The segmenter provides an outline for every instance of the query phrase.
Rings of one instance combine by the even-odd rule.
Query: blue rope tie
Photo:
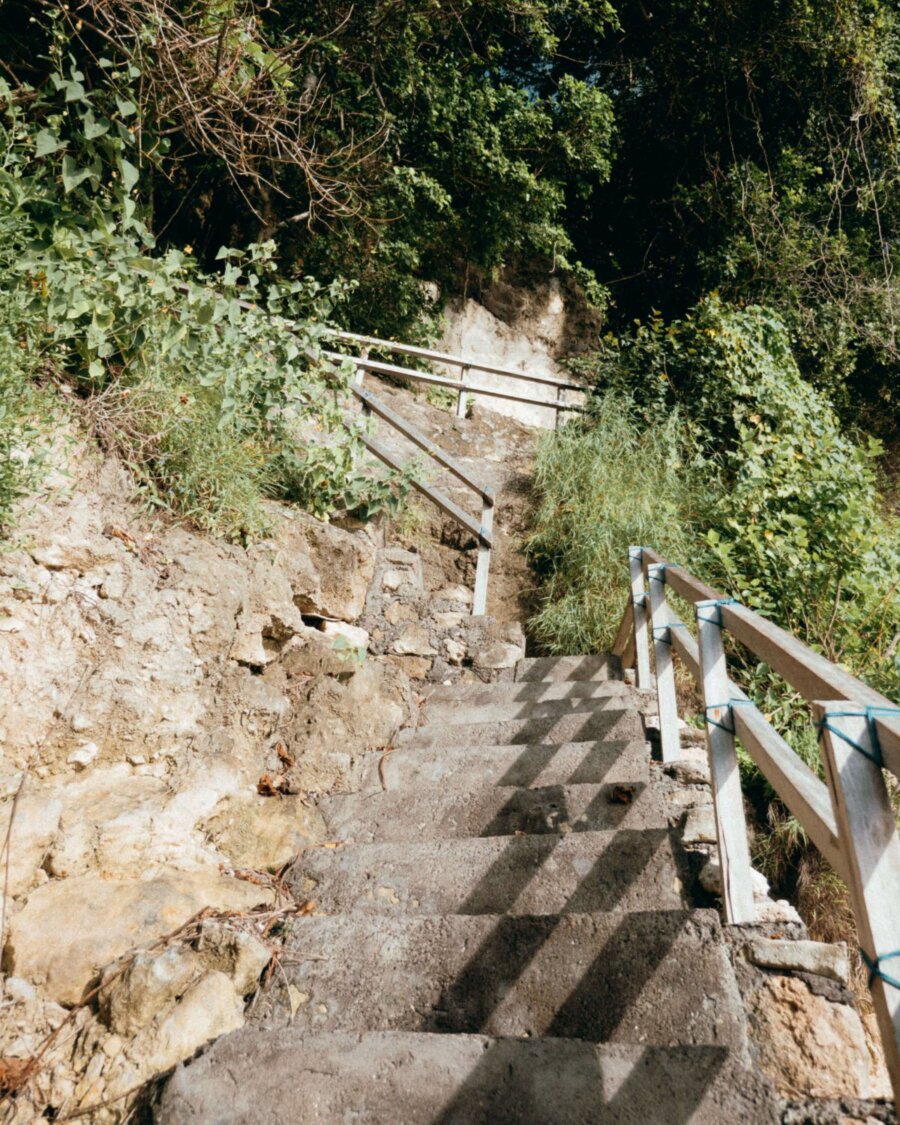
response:
[[[695,603],[697,621],[716,625],[721,628],[723,623],[722,620],[721,607],[728,605],[740,605],[737,599],[729,597],[729,598],[707,600]],[[707,607],[715,609],[716,614],[715,618],[705,616],[701,615],[700,610]]]
[[[869,971],[868,983],[870,988],[876,977],[896,989],[900,990],[900,980],[885,972],[881,967],[882,962],[892,959],[900,958],[900,950],[870,958],[864,949],[860,948],[860,954]]]
[[[750,699],[731,699],[726,702],[707,706],[704,709],[705,718],[708,723],[734,736],[736,732],[733,720],[732,709],[736,706],[756,706]],[[727,707],[732,720],[730,726],[724,724],[710,717],[710,711]]]
[[[648,575],[651,582],[656,581],[664,585],[666,584],[666,571],[669,564],[663,563],[659,564],[654,564],[648,568]]]
[[[820,732],[828,731],[845,742],[879,767],[884,767],[883,757],[878,736],[876,720],[880,716],[892,715],[900,717],[900,707],[868,705],[861,709],[857,709],[831,712],[824,718],[815,724]],[[833,725],[829,720],[841,717],[854,717],[863,718],[867,721],[869,736],[873,747],[871,751],[847,735],[843,730]]]
[[[648,593],[640,593],[632,595],[632,601],[634,606],[642,605],[646,605],[648,597]]]
[[[654,639],[671,647],[672,643],[671,634],[671,629],[676,628],[687,628],[686,624],[682,622],[678,622],[661,626],[657,626],[653,628],[653,633]]]

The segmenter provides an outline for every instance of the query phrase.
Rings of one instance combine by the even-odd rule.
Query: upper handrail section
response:
[[[344,331],[337,331],[331,334],[333,338],[382,351],[389,351],[412,356],[447,365],[511,378],[525,382],[530,382],[584,393],[588,389],[581,385],[551,376],[485,364],[472,359],[468,359],[442,352],[402,343]],[[542,400],[541,405],[549,405]]]

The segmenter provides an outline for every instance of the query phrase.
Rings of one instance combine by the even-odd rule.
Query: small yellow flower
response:
[[[189,254],[193,253],[193,249],[192,245],[189,244],[184,247],[184,252],[188,254]]]
[[[772,540],[774,537],[774,533],[771,529],[764,530],[764,538],[767,540]]]

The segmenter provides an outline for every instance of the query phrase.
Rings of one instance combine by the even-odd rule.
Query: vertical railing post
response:
[[[355,376],[355,382],[357,386],[363,386],[366,372],[366,368],[361,364],[357,366]],[[365,347],[361,349],[360,358],[364,361],[369,357],[369,347]]]
[[[480,616],[486,614],[487,610],[488,583],[492,546],[481,539],[478,549],[472,616]],[[493,496],[485,496],[483,500],[481,530],[491,540],[493,532],[494,501]]]
[[[460,388],[457,401],[456,416],[461,419],[466,418],[466,396],[465,389],[467,382],[470,369],[469,365],[462,365],[460,372],[460,379],[459,377]]]
[[[663,762],[673,762],[679,760],[681,755],[672,642],[666,593],[666,563],[651,564],[647,570],[649,588],[650,610],[650,626],[652,632],[661,744],[661,754]]]
[[[639,546],[629,546],[628,551],[634,621],[634,632],[636,656],[636,682],[638,687],[648,688],[651,682],[647,620],[647,596],[645,588],[643,568],[643,548]]]
[[[556,399],[557,405],[555,408],[554,431],[558,431],[560,427],[560,420],[562,412],[561,407],[565,402],[564,388],[558,386],[556,390]]]
[[[755,919],[749,848],[736,751],[732,700],[724,647],[721,602],[715,600],[699,602],[695,605],[699,635],[698,639],[708,751],[722,881],[722,896],[726,921],[730,924],[753,923]]]
[[[900,1110],[900,844],[889,793],[883,777],[877,733],[869,711],[862,705],[845,701],[813,703],[813,713],[820,731],[820,741],[841,849],[847,861],[849,883],[861,952],[870,971],[869,982],[896,1104]]]

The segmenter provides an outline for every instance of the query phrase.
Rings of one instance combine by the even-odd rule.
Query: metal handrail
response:
[[[402,343],[344,331],[336,331],[330,334],[335,338],[384,351],[390,351],[413,356],[448,365],[512,378],[526,382],[531,382],[584,393],[588,389],[581,385],[550,376],[484,364],[474,360]]]
[[[322,357],[332,361],[349,361],[354,363],[360,373],[370,372],[443,387],[456,391],[460,401],[464,401],[465,394],[479,395],[545,407],[559,412],[568,411],[579,413],[584,411],[583,407],[558,400],[554,401],[543,400],[536,397],[451,379],[416,370],[352,355],[323,350]],[[577,388],[584,393],[586,388]],[[461,417],[459,405],[457,412]]]
[[[638,687],[650,687],[652,646],[663,761],[677,761],[680,754],[673,657],[676,653],[702,691],[725,915],[728,924],[755,923],[750,857],[735,745],[736,737],[831,866],[848,884],[863,957],[871,969],[869,981],[895,1099],[900,1106],[900,840],[884,769],[900,777],[900,708],[783,629],[717,591],[648,547],[629,547],[631,594],[612,650],[625,667],[635,667]],[[728,674],[723,636],[726,631],[774,670],[811,703],[825,766],[826,784],[799,757]],[[698,636],[695,640],[667,602],[668,588],[695,607]]]

